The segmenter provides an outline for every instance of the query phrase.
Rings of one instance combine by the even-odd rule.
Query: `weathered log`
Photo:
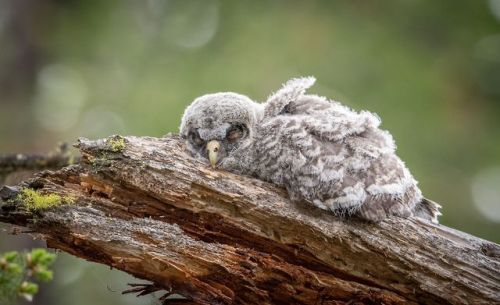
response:
[[[487,304],[500,303],[500,246],[462,232],[414,218],[391,218],[377,224],[364,222],[358,219],[341,219],[304,203],[293,203],[288,199],[285,191],[266,182],[210,168],[188,156],[184,151],[182,141],[174,135],[162,139],[143,137],[126,137],[121,145],[112,145],[121,138],[92,141],[81,139],[77,146],[83,154],[82,163],[53,172],[44,172],[24,185],[40,192],[69,196],[76,202],[45,210],[29,210],[20,202],[19,189],[5,188],[1,191],[0,221],[23,226],[43,235],[49,247],[59,249],[85,259],[109,265],[188,297],[196,304]]]

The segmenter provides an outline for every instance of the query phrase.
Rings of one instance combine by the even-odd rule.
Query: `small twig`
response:
[[[145,283],[128,283],[128,286],[133,287],[121,292],[124,294],[131,294],[136,293],[137,297],[148,295],[161,290],[165,290],[165,288],[152,283],[151,284]],[[192,304],[192,300],[184,297],[168,298],[175,294],[177,294],[169,289],[158,299],[161,304]]]
[[[63,143],[53,152],[46,154],[10,154],[0,155],[0,183],[8,175],[14,172],[29,170],[37,171],[47,169],[58,169],[71,164],[78,163],[81,157],[76,157],[71,154],[66,143]]]
[[[164,290],[164,287],[160,287],[153,284],[145,283],[144,284],[140,283],[128,283],[128,286],[133,287],[121,292],[123,293],[121,294],[126,294],[137,293],[137,297],[153,293],[160,290]]]

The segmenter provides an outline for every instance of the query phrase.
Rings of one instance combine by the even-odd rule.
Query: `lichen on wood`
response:
[[[107,144],[109,146],[108,147],[111,151],[116,153],[119,152],[120,152],[125,149],[126,145],[126,142],[124,138],[118,135],[108,138]]]

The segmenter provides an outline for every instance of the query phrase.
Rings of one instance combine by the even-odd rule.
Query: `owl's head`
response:
[[[246,148],[251,144],[252,138],[252,131],[257,123],[262,112],[262,106],[254,102],[246,96],[234,93],[216,93],[202,96],[194,100],[187,108],[183,116],[180,128],[180,135],[187,141],[187,148],[191,155],[199,159],[207,161],[214,167],[226,158],[231,156],[237,150]]]

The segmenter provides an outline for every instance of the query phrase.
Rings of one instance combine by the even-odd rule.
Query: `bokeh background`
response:
[[[183,110],[194,98],[207,92],[236,91],[261,101],[290,77],[315,75],[319,83],[310,91],[340,101],[356,109],[367,109],[380,114],[384,127],[394,135],[400,155],[415,175],[425,195],[444,205],[440,223],[500,243],[500,0],[482,1],[311,1],[123,0],[103,1],[81,0],[0,0],[0,152],[48,152],[61,141],[74,142],[77,137],[97,138],[113,134],[161,136],[177,130]],[[131,280],[126,274],[60,254],[55,267],[55,281],[43,287],[34,304],[155,304],[152,298],[122,297],[120,293]],[[29,248],[42,242],[0,232],[0,251]]]

